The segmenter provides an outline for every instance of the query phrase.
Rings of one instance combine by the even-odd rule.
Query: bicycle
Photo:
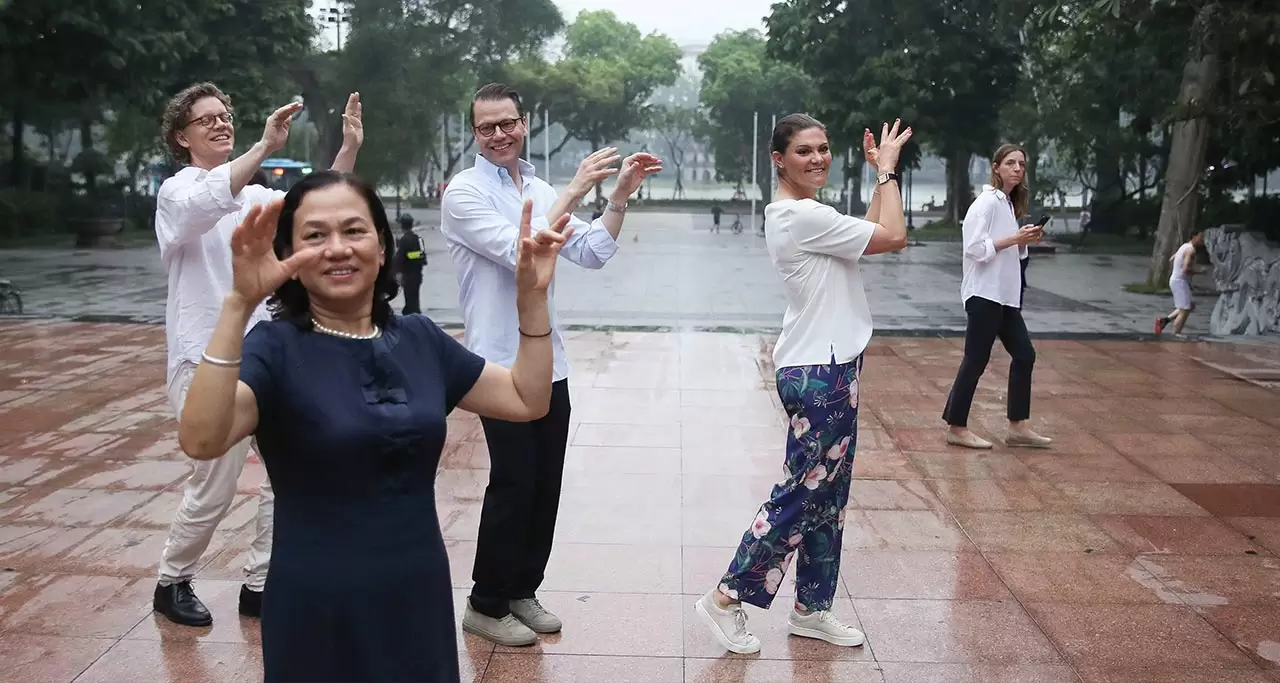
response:
[[[744,226],[739,216],[736,213],[734,216],[734,221],[731,226],[731,230],[733,234],[740,234],[744,231]]]
[[[0,280],[0,314],[21,315],[23,312],[23,306],[20,291],[8,280]]]

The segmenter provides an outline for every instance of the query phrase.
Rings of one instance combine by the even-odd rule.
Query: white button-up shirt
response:
[[[226,163],[211,170],[188,166],[163,182],[157,196],[155,225],[162,262],[168,278],[166,310],[167,383],[171,385],[183,361],[198,363],[211,338],[221,311],[223,301],[233,286],[230,243],[233,231],[253,205],[272,201],[285,193],[256,185],[246,185],[237,197],[231,194],[230,164]],[[264,303],[255,310],[247,329],[270,317]]]
[[[975,296],[1013,308],[1020,308],[1022,296],[1021,259],[1027,258],[1028,251],[1025,245],[997,251],[993,242],[1014,235],[1020,229],[1012,204],[1002,190],[986,185],[967,211],[963,223],[963,276],[961,288],[962,303]]]
[[[850,362],[864,351],[872,336],[873,324],[858,264],[875,231],[875,223],[840,213],[831,207],[811,199],[795,200],[775,201],[766,207],[766,245],[776,269],[782,278],[788,306],[784,316],[783,329],[774,349],[774,364],[778,368],[830,364],[833,356],[838,363]]]
[[[534,175],[535,168],[525,160],[520,160],[521,187],[517,188],[509,172],[478,156],[473,167],[457,174],[449,183],[442,199],[441,230],[447,241],[460,287],[460,302],[465,328],[465,345],[479,356],[509,368],[514,363],[520,340],[515,272],[520,220],[525,199],[533,200],[532,231],[548,229],[546,214],[558,199],[554,188]],[[617,243],[598,218],[590,224],[572,216],[570,223],[574,230],[559,255],[584,268],[599,269],[617,252]],[[548,293],[554,360],[554,381],[568,378],[569,370],[554,304],[554,280]]]

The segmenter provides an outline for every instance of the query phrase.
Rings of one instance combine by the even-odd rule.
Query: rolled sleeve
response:
[[[992,212],[992,201],[987,201],[985,193],[979,197],[970,207],[965,216],[962,227],[964,250],[964,255],[975,262],[984,263],[989,261],[995,257],[997,251],[990,235]]]
[[[571,221],[574,231],[568,251],[562,250],[562,254],[577,265],[589,269],[600,269],[618,252],[617,242],[603,225],[600,219],[587,223],[575,217]]]
[[[158,194],[156,227],[157,235],[163,258],[173,246],[192,241],[214,228],[223,217],[240,209],[242,200],[231,193],[231,167],[229,162],[202,174],[182,172],[166,181]]]

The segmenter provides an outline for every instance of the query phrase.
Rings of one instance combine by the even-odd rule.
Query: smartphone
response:
[[[1045,214],[1040,217],[1038,222],[1034,224],[1037,227],[1043,229],[1051,219],[1051,215]]]

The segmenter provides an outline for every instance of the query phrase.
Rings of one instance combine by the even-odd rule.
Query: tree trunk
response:
[[[1110,142],[1100,142],[1094,150],[1096,187],[1091,221],[1094,232],[1120,234],[1129,227],[1122,224],[1120,208],[1125,191],[1123,176],[1118,152]],[[1114,117],[1118,120],[1118,107]]]
[[[14,102],[11,137],[11,160],[10,171],[7,185],[15,187],[23,186],[24,175],[25,147],[24,135],[26,126],[25,119],[24,103],[19,99]]]
[[[1165,174],[1165,189],[1157,232],[1149,267],[1148,284],[1154,286],[1166,281],[1170,274],[1172,253],[1191,235],[1197,214],[1199,180],[1204,168],[1210,129],[1209,113],[1211,109],[1218,78],[1218,59],[1215,53],[1207,49],[1201,53],[1192,53],[1184,67],[1178,105],[1184,116],[1172,126],[1172,143]]]
[[[953,152],[946,155],[946,173],[947,181],[946,202],[947,206],[946,219],[958,226],[962,221],[972,199],[972,188],[969,177],[969,168],[970,154],[966,152]]]

